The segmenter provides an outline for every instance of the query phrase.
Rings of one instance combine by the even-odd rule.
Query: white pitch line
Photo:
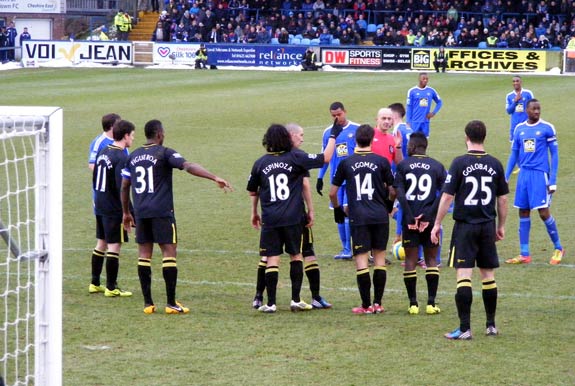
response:
[[[259,256],[259,252],[254,250],[234,251],[227,250],[193,249],[184,249],[178,248],[178,254],[186,253],[197,254],[213,254],[252,255],[256,261]],[[77,248],[64,248],[63,251],[74,252],[81,252],[90,253],[93,249]],[[575,268],[575,264],[561,264],[552,268],[556,269],[563,268],[573,269]],[[529,264],[532,266],[544,266],[548,268],[549,264],[544,262],[533,262]],[[333,257],[330,255],[319,254],[315,256],[321,259],[327,258],[330,259]],[[133,248],[122,248],[122,251],[126,251],[134,253],[137,253],[137,249]],[[156,249],[156,253],[160,253],[159,249],[160,248]],[[445,267],[443,269],[451,269]]]
[[[575,301],[575,296],[564,295],[556,296],[542,296],[529,293],[501,293],[497,294],[499,298],[517,298],[534,299],[557,300],[566,300]],[[227,286],[250,287],[254,287],[256,283],[229,282],[221,281],[222,282],[206,281],[204,280],[200,281],[178,280],[178,283],[184,283],[193,285],[216,286]],[[328,287],[322,286],[321,290],[325,291],[354,292],[358,291],[357,287]],[[385,293],[404,294],[405,292],[405,288],[399,289],[385,287]],[[438,291],[437,295],[453,295],[454,292]],[[474,296],[481,296],[481,291],[473,291]],[[308,289],[310,288],[304,285],[301,289]],[[427,294],[427,291],[417,291],[417,292]],[[158,282],[163,282],[163,279],[157,279]],[[291,285],[286,285],[285,288],[291,288]]]
[[[179,285],[183,284],[199,286],[204,286],[223,287],[228,286],[254,288],[255,282],[248,283],[246,282],[222,281],[214,281],[202,280],[198,281],[192,280],[186,280],[181,278],[177,280]],[[565,295],[561,295],[557,296],[553,295],[544,296],[531,293],[518,293],[514,292],[508,293],[504,292],[497,295],[502,298],[535,299],[569,301],[575,301],[575,296]],[[357,287],[330,287],[322,286],[321,291],[347,292],[358,292]],[[384,293],[405,294],[405,288],[391,288],[387,286]],[[84,278],[76,275],[64,275],[64,279],[79,280],[84,280]],[[438,291],[436,295],[445,296],[452,296],[454,292]],[[163,283],[163,279],[156,276],[151,280],[158,283]],[[137,278],[123,278],[122,280],[129,282],[137,282]],[[480,298],[482,292],[474,290],[473,295]],[[427,294],[427,290],[421,290],[417,293]],[[285,284],[283,288],[291,288],[291,284]],[[302,285],[302,289],[309,289],[307,285]]]

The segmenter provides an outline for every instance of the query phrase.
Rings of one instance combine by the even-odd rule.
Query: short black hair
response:
[[[534,98],[532,99],[531,99],[527,102],[526,107],[527,108],[533,103],[539,103],[539,100]]]
[[[388,106],[392,111],[392,112],[396,112],[399,113],[402,118],[405,116],[406,111],[404,106],[402,103],[396,102],[398,103],[393,103]]]
[[[149,120],[145,125],[144,131],[147,139],[154,139],[158,133],[163,131],[163,125],[161,121],[157,120]]]
[[[340,109],[345,110],[343,103],[339,102],[333,102],[330,106],[330,111],[334,111]]]
[[[118,114],[114,113],[110,113],[103,116],[101,121],[103,132],[107,132],[112,129],[114,125],[117,121],[121,120],[121,118]]]
[[[291,139],[291,136],[286,127],[280,124],[271,124],[264,135],[262,142],[262,144],[268,152],[286,152],[291,150],[293,146]]]
[[[126,134],[130,134],[131,132],[135,130],[135,125],[132,123],[126,120],[120,120],[114,125],[113,130],[113,137],[115,141],[121,141],[124,137]]]
[[[374,129],[371,125],[367,124],[361,124],[357,129],[355,138],[356,142],[359,147],[368,147],[372,143],[374,136]]]
[[[486,137],[486,127],[483,121],[477,120],[472,120],[466,125],[465,129],[465,133],[471,142],[477,144],[483,144]]]
[[[428,146],[428,142],[427,138],[423,132],[415,132],[410,135],[410,137],[408,143],[408,149],[412,149],[415,150],[419,149],[421,151],[425,152]]]

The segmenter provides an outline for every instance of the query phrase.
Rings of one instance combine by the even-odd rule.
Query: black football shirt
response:
[[[301,217],[304,210],[304,203],[302,199],[303,177],[309,175],[307,171],[314,168],[321,168],[324,164],[324,154],[308,154],[298,149],[287,152],[265,154],[254,163],[248,180],[247,191],[258,193],[262,212],[262,226],[269,227],[276,227],[293,225],[301,223]]]
[[[176,150],[155,144],[149,144],[136,149],[128,158],[126,166],[122,172],[122,176],[131,180],[133,204],[136,218],[170,217],[174,215],[173,194],[173,169],[182,169],[186,161]]]
[[[393,175],[388,160],[369,151],[360,151],[356,150],[354,154],[341,161],[334,176],[332,183],[337,186],[345,185],[348,201],[350,223],[356,225],[361,225],[389,223],[388,212],[385,205],[385,201],[388,197],[388,187],[393,184]]]
[[[490,221],[496,219],[496,198],[509,193],[508,185],[505,179],[503,166],[498,159],[482,151],[470,151],[466,154],[455,158],[450,167],[444,186],[442,191],[455,196],[453,216],[454,220],[474,224]]]
[[[397,167],[394,183],[394,187],[399,188],[398,196],[400,191],[404,192],[406,201],[413,217],[423,214],[425,221],[434,222],[436,214],[433,210],[434,203],[443,186],[446,176],[446,171],[443,165],[434,159],[425,155],[413,155],[401,161]],[[406,225],[406,218],[404,215],[404,221],[403,225]]]

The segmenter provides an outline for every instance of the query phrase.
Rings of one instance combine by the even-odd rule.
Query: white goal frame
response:
[[[7,385],[17,385],[58,386],[62,385],[62,260],[62,223],[63,161],[63,111],[60,107],[0,106],[0,142],[14,137],[25,136],[32,137],[35,148],[33,158],[35,182],[33,191],[34,217],[32,222],[34,245],[21,251],[20,247],[11,235],[12,224],[5,224],[0,243],[5,243],[15,261],[29,259],[34,261],[34,275],[29,283],[32,288],[34,304],[29,306],[28,317],[33,320],[34,328],[33,347],[25,347],[24,354],[18,351],[17,355],[26,355],[25,360],[35,367],[29,370],[30,374],[14,376],[2,374],[11,355],[4,352],[9,342],[0,343],[0,375],[5,377]],[[7,331],[6,321],[3,327],[0,320],[0,331]],[[7,285],[0,284],[0,293],[6,290]],[[0,334],[0,341],[5,338]]]

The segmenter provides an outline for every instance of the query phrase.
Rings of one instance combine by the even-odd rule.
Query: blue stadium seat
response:
[[[294,35],[293,34],[289,34],[288,43],[288,44],[292,44],[292,40],[294,39]]]
[[[301,43],[301,39],[293,37],[295,38],[291,39],[290,43],[288,44],[292,44],[296,45]]]
[[[278,38],[272,38],[271,40],[271,44],[279,44],[279,42]]]
[[[332,41],[332,45],[340,45],[340,40],[338,38],[334,38]]]
[[[318,38],[314,39],[311,39],[310,43],[312,46],[316,46],[320,44],[320,42]]]
[[[482,41],[478,43],[478,48],[482,49],[486,49],[487,47],[487,43],[484,41]]]
[[[373,24],[368,24],[366,30],[368,34],[375,34],[377,30],[377,25]]]
[[[305,45],[309,45],[307,46],[311,45],[311,40],[308,38],[303,38],[301,39],[300,40],[300,44]]]
[[[300,39],[300,40],[304,37],[300,34],[298,34],[293,37]]]

